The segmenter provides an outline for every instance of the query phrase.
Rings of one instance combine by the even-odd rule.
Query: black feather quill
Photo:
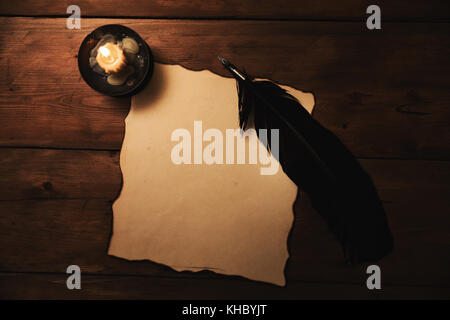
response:
[[[393,240],[382,204],[370,177],[363,169],[357,160],[335,135],[318,123],[301,105],[296,99],[279,86],[269,81],[256,81],[223,58],[218,58],[237,80],[238,88],[240,127],[244,130],[251,127],[257,129],[279,129],[279,161],[284,171],[295,184],[309,195],[313,207],[326,221],[329,227],[343,246],[346,259],[352,263],[376,261],[392,251],[393,247]],[[268,138],[267,147],[270,151],[271,142]]]

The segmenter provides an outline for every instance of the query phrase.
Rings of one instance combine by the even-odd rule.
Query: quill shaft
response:
[[[240,70],[226,59],[220,56],[218,56],[219,61],[221,61],[225,68],[235,77],[237,81],[243,83],[250,88],[255,96],[267,107],[281,119],[285,122],[288,127],[297,138],[301,141],[304,146],[314,158],[318,164],[319,163],[323,170],[333,182],[336,182],[336,177],[328,167],[323,161],[314,149],[306,140],[298,130],[291,124],[289,120],[280,113],[275,106],[274,106],[254,88],[252,82],[246,74]]]

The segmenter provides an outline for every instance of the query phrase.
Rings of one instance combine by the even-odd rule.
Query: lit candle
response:
[[[126,66],[126,61],[125,56],[122,49],[118,46],[111,42],[109,42],[99,48],[97,53],[96,60],[98,64],[105,72],[109,74],[111,73],[115,73],[119,72],[122,68]]]

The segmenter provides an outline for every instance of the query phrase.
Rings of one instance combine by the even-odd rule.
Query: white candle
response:
[[[107,73],[116,73],[123,69],[126,64],[126,60],[122,49],[118,46],[111,42],[109,42],[99,48],[97,53],[96,60],[99,66]]]

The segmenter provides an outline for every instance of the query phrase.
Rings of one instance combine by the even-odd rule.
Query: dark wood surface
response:
[[[450,298],[450,108],[450,61],[450,29],[448,3],[440,1],[381,2],[383,22],[381,31],[368,31],[364,24],[366,1],[323,2],[301,1],[263,2],[245,1],[209,4],[192,1],[135,1],[129,5],[105,0],[79,2],[84,16],[100,17],[82,19],[82,30],[68,30],[65,26],[66,2],[34,1],[1,2],[0,10],[0,136],[0,298],[328,298]],[[130,99],[105,97],[90,89],[80,77],[77,66],[77,50],[84,36],[99,25],[118,23],[134,28],[150,45],[158,62],[180,64],[193,70],[208,69],[227,77],[215,56],[220,54],[245,67],[248,72],[315,93],[316,102],[315,118],[338,135],[372,176],[385,206],[396,242],[395,252],[380,262],[383,290],[367,291],[365,266],[345,266],[339,246],[316,213],[311,209],[307,197],[300,196],[295,205],[296,219],[289,241],[290,258],[286,267],[287,286],[283,288],[208,272],[175,272],[166,267],[147,261],[130,262],[106,255],[112,224],[111,205],[121,188],[119,156]],[[65,268],[77,263],[83,271],[82,291],[67,290]]]
[[[91,0],[79,0],[75,3],[80,7],[82,16],[91,17],[141,17],[164,18],[242,18],[278,20],[283,19],[338,20],[365,20],[366,7],[376,3],[370,0],[342,0],[338,2],[331,0],[316,1],[312,0],[245,0],[210,1],[178,0],[174,1],[166,0],[132,0],[126,1],[104,0],[99,1]],[[383,19],[390,20],[410,20],[423,21],[450,20],[450,5],[448,1],[442,0],[418,0],[414,1],[404,0],[377,0],[376,4],[382,8]],[[0,13],[7,15],[50,16],[65,16],[67,6],[75,4],[72,0],[61,0],[57,1],[51,0],[23,0],[11,2],[5,1],[0,2]]]

